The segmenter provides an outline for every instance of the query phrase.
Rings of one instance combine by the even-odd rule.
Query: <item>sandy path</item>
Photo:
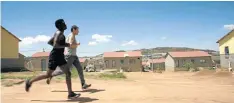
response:
[[[11,87],[2,87],[2,103],[48,103],[46,102],[63,103],[71,102],[78,103],[84,103],[88,102],[97,103],[234,103],[234,77],[223,77],[221,78],[205,76],[206,77],[195,76],[191,76],[191,73],[167,73],[163,74],[151,73],[127,73],[128,80],[101,80],[87,79],[88,82],[93,84],[91,90],[83,92],[81,97],[77,100],[69,101],[65,98],[67,97],[65,82],[56,83],[53,80],[51,85],[48,85],[43,81],[33,84],[30,92],[26,93],[24,90],[24,84],[18,85]],[[73,89],[80,93],[80,87],[79,80],[73,80]]]

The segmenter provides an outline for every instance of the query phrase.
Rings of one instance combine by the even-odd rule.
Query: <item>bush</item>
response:
[[[209,67],[209,70],[215,70],[215,68],[213,67]]]
[[[184,69],[185,67],[187,71],[188,69],[188,71],[195,66],[193,64],[192,62],[187,62],[183,65]]]

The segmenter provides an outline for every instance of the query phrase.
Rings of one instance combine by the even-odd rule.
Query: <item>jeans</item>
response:
[[[83,73],[83,69],[79,60],[78,56],[66,55],[65,58],[67,62],[67,65],[70,70],[72,69],[72,65],[74,65],[78,73],[81,83],[81,85],[85,84],[84,76]],[[56,76],[64,74],[64,72],[60,69],[62,68],[57,68],[52,74],[53,77]]]

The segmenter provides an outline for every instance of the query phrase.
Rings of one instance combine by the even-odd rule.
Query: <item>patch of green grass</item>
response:
[[[77,77],[78,77],[78,73],[76,69],[77,68],[72,68],[71,73],[72,75],[71,76],[72,78]]]
[[[5,74],[1,74],[1,79],[24,79],[31,78],[35,75],[13,75]]]
[[[123,73],[111,72],[106,73],[94,72],[84,72],[84,74],[85,78],[96,79],[126,79],[126,77]],[[10,79],[19,79],[24,80],[28,78],[32,78],[38,75],[42,74],[42,72],[12,72],[10,73],[1,73],[1,79],[4,80],[4,78],[7,82],[9,78]],[[71,70],[72,78],[79,78],[78,74],[75,68],[74,68]],[[56,76],[54,79],[58,81],[65,80],[65,76],[64,74],[60,76]],[[14,85],[16,84],[8,83],[6,84],[9,86]]]
[[[77,68],[72,68],[71,71],[71,77],[74,78],[78,77],[78,73],[76,69]],[[65,78],[66,75],[64,74],[63,73],[62,77],[58,76],[56,76],[61,78],[59,79]]]
[[[110,79],[126,79],[127,77],[122,73],[100,73],[99,76],[99,78]]]
[[[8,79],[4,79],[4,81],[3,79],[1,85],[6,86],[4,87],[9,87],[15,85],[19,85],[25,82],[24,81],[24,80]]]
[[[7,73],[1,73],[1,79],[22,79],[31,78],[42,73],[43,72],[9,72]]]

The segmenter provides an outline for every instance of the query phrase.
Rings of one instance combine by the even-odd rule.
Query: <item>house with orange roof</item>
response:
[[[39,71],[46,71],[48,67],[49,56],[50,52],[47,52],[43,51],[41,52],[37,52],[32,55],[28,61],[27,61],[29,65],[28,64],[28,69]],[[85,58],[79,58],[79,60],[83,68],[86,66],[87,66],[87,64],[88,60]]]
[[[115,69],[119,70],[122,69],[124,71],[133,72],[137,72],[142,70],[142,56],[141,51],[128,51],[124,52],[104,52],[103,57],[104,62],[105,66],[103,66],[107,69]]]
[[[203,67],[212,67],[213,61],[212,63],[211,54],[210,56],[207,52],[201,51],[185,51],[183,52],[168,52],[166,56],[165,63],[165,67],[166,69],[164,70],[169,71],[173,71],[186,70],[188,69],[184,67],[186,63],[191,63],[193,67],[190,68]]]
[[[159,58],[155,59],[149,59],[147,62],[147,67],[148,65],[151,69],[152,70],[156,70],[160,69],[161,70],[165,70],[165,58]]]

